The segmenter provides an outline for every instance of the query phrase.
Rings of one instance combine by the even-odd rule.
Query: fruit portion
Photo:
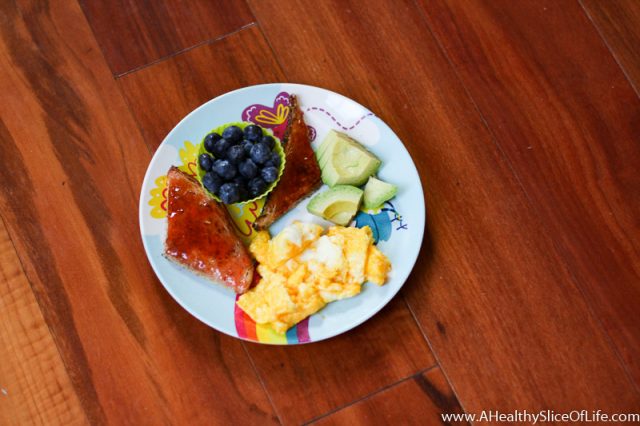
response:
[[[357,212],[363,197],[363,191],[356,187],[348,185],[337,185],[329,189],[314,196],[309,202],[307,209],[310,213],[314,214],[339,225],[345,226],[349,224]]]
[[[383,181],[371,176],[368,181],[364,189],[363,207],[367,209],[372,209],[378,207],[395,196],[397,192],[397,186]]]
[[[317,156],[320,167],[322,171],[322,178],[323,182],[330,186],[341,185],[353,185],[358,186],[363,184],[368,180],[366,179],[377,171],[381,163],[379,159],[360,144],[346,135],[342,133],[331,130],[321,145],[318,149]]]
[[[198,174],[203,185],[214,197],[226,204],[232,204],[256,199],[264,195],[274,187],[284,168],[282,147],[273,136],[266,133],[260,126],[247,123],[230,123],[209,133],[203,140],[198,159]]]

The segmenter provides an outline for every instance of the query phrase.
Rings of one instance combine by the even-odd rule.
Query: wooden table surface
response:
[[[278,1],[4,0],[0,4],[0,162],[0,424],[367,424],[440,424],[440,413],[527,410],[601,410],[606,413],[640,413],[640,0],[537,0]],[[151,156],[169,130],[190,110],[219,94],[248,85],[284,81],[309,84],[337,91],[369,107],[395,130],[415,160],[425,192],[427,231],[419,259],[403,290],[375,317],[352,331],[323,342],[295,347],[272,347],[242,342],[207,327],[178,306],[153,274],[140,241],[137,210],[142,180]]]

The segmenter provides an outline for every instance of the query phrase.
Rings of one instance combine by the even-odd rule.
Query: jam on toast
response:
[[[277,185],[269,195],[260,215],[253,225],[257,229],[266,229],[275,221],[294,207],[304,198],[309,195],[321,185],[321,171],[310,143],[308,128],[303,119],[303,114],[294,95],[290,95],[289,102],[290,109],[288,127],[283,141],[286,162],[284,171]]]
[[[205,277],[229,287],[239,294],[246,292],[249,288],[253,279],[254,269],[253,261],[245,247],[235,232],[233,223],[225,207],[210,197],[197,180],[172,165],[167,175],[168,198],[168,226],[165,250],[165,257]]]

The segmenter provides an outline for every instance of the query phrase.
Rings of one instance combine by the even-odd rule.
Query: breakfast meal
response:
[[[202,144],[203,151],[197,158],[203,186],[212,194],[217,197],[225,204],[231,204],[248,201],[264,195],[275,185],[284,167],[282,159],[282,151],[279,141],[259,126],[246,123],[231,123],[215,130],[206,135]]]
[[[267,231],[260,231],[248,247],[258,262],[257,270],[262,278],[258,285],[239,297],[237,305],[258,324],[267,324],[278,333],[285,333],[289,328],[308,316],[317,312],[330,302],[354,296],[360,293],[362,284],[367,281],[380,285],[384,283],[391,265],[389,261],[373,243],[371,229],[367,227],[361,228],[333,226],[326,231],[319,225],[308,223],[294,222],[271,239]]]
[[[287,165],[278,184],[268,197],[261,214],[255,222],[254,227],[259,230],[268,228],[275,221],[294,207],[302,200],[321,185],[321,173],[312,148],[309,137],[309,130],[303,119],[303,115],[298,104],[296,96],[291,95],[289,100],[290,106],[290,114],[288,126],[284,140],[286,161]]]
[[[248,290],[253,278],[254,270],[254,263],[247,250],[237,235],[228,213],[224,206],[210,197],[197,180],[172,165],[167,174],[168,203],[167,210],[168,227],[165,245],[165,257],[213,281],[222,283],[241,295]]]
[[[378,248],[371,228],[358,222],[358,227],[349,227],[361,208],[374,214],[397,194],[397,187],[374,176],[383,162],[359,142],[345,134],[331,129],[315,153],[311,145],[311,134],[295,95],[289,95],[286,128],[282,142],[268,130],[249,122],[227,123],[209,132],[199,145],[196,178],[173,166],[167,172],[167,232],[164,255],[168,259],[206,278],[223,284],[238,294],[237,305],[253,322],[269,327],[279,335],[332,302],[359,294],[366,281],[383,286],[391,269],[391,262]],[[268,231],[270,226],[305,198],[312,195],[324,182],[328,188],[313,195],[307,205],[307,211],[335,224],[326,229],[317,224],[293,221],[272,238]],[[263,200],[262,210],[254,211],[255,222],[247,221],[253,237],[245,248],[226,206]]]

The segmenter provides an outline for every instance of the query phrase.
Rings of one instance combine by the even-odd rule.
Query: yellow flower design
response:
[[[158,177],[155,181],[155,186],[150,192],[151,198],[148,205],[152,206],[151,215],[153,218],[160,219],[166,218],[167,212],[166,175]],[[178,168],[190,175],[195,177],[197,174],[197,163],[198,147],[189,141],[185,141],[184,147],[179,150],[179,154],[182,164]]]
[[[158,177],[155,181],[156,186],[150,192],[152,198],[149,201],[149,205],[152,206],[151,215],[154,218],[158,219],[162,219],[166,217],[167,213],[167,205],[166,182],[167,178],[165,174],[162,176]]]
[[[197,165],[198,147],[189,141],[185,141],[184,147],[179,150],[179,154],[182,164],[179,168],[186,173],[192,176],[197,176]]]
[[[289,113],[289,107],[282,104],[278,104],[275,114],[271,111],[267,109],[262,109],[259,114],[255,117],[255,121],[262,124],[269,125],[278,125],[284,123]]]

